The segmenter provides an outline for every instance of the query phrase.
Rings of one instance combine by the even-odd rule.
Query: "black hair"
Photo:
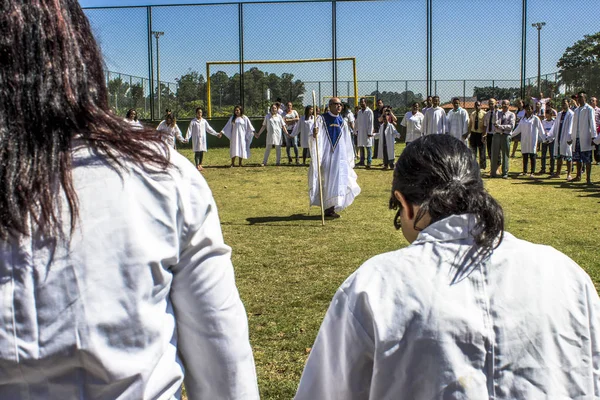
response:
[[[459,97],[453,97],[451,101],[453,104],[455,100],[456,102],[457,100],[460,101]]]
[[[439,101],[440,97],[436,95],[432,97],[432,100],[436,98],[437,98]]]
[[[77,0],[62,0],[34,2],[23,0],[4,1],[0,15],[0,116],[0,238],[31,235],[32,229],[48,236],[64,236],[63,222],[68,220],[62,211],[64,197],[70,216],[71,233],[75,228],[79,213],[77,194],[73,184],[72,141],[76,136],[112,166],[122,167],[125,158],[147,170],[163,170],[171,165],[168,158],[168,148],[155,130],[135,128],[110,110],[100,49],[94,39],[90,25]]]
[[[308,120],[310,116],[309,113],[311,108],[314,108],[310,105],[307,105],[305,108],[304,112],[305,120]],[[316,110],[313,110],[313,114],[314,114]]]
[[[136,113],[136,121],[137,119],[137,113],[135,109],[132,108],[127,111],[126,116],[127,119],[131,119],[132,116],[135,111]]]
[[[419,230],[417,224],[427,213],[433,223],[453,215],[468,214],[475,214],[478,220],[472,232],[477,247],[485,252],[490,251],[499,245],[503,238],[504,220],[502,208],[484,187],[478,164],[469,148],[459,140],[449,135],[427,135],[412,142],[401,154],[395,166],[391,197],[389,203],[390,209],[398,210],[394,219],[395,229],[400,229],[400,214],[402,210],[401,203],[396,199],[394,192],[399,191],[408,203],[420,206],[415,218],[414,229]]]
[[[235,121],[236,116],[235,115],[235,110],[237,107],[240,111],[240,116],[241,118],[244,114],[244,110],[242,106],[240,105],[235,105],[233,109],[232,116],[232,117]]]
[[[195,109],[195,113],[196,113],[201,110],[203,111],[202,107],[198,107]]]

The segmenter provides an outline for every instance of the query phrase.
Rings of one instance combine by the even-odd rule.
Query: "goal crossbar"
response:
[[[339,57],[337,58],[324,58],[304,59],[282,60],[244,60],[243,64],[274,64],[297,63],[322,62],[345,61],[352,61],[353,75],[354,93],[358,93],[358,89],[356,65],[356,57]],[[206,63],[206,71],[207,79],[206,83],[207,99],[207,117],[212,118],[211,80],[210,69],[211,65],[230,65],[241,64],[242,62],[238,61],[210,61]],[[358,106],[358,97],[355,100],[355,106]]]

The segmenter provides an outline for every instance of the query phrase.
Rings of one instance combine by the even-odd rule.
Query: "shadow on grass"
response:
[[[260,224],[279,226],[287,226],[277,222],[284,222],[307,221],[321,221],[321,215],[294,214],[287,216],[276,216],[254,217],[250,217],[245,220],[251,225]],[[288,226],[296,226],[294,225],[287,225]]]

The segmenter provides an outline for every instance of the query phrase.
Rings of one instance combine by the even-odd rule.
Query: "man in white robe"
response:
[[[318,174],[318,167],[321,171],[323,194],[323,207],[325,211],[325,216],[329,218],[340,218],[338,212],[349,206],[361,190],[357,183],[357,176],[354,170],[354,153],[351,138],[348,127],[340,114],[342,107],[341,101],[334,97],[329,100],[329,112],[317,117],[310,145],[311,151],[311,163],[308,174],[309,180],[309,195],[310,205],[320,206],[320,200]],[[320,163],[320,167],[317,163],[317,144]]]
[[[468,138],[469,117],[467,111],[461,107],[461,103],[459,97],[455,97],[451,100],[454,108],[448,112],[447,119],[447,133],[460,140],[466,143]]]
[[[435,134],[445,134],[447,131],[447,118],[446,114],[443,109],[439,106],[440,102],[439,96],[434,96],[432,99],[432,108],[428,109],[425,114],[424,121],[424,135]]]
[[[380,125],[379,131],[376,133],[375,138],[381,141],[378,150],[377,158],[384,160],[383,161],[383,169],[387,170],[389,167],[392,171],[394,169],[395,153],[394,151],[395,139],[400,137],[399,133],[396,129],[394,123],[390,122],[388,116],[391,115],[391,108],[386,108],[383,113],[384,117],[383,121]]]
[[[586,178],[587,184],[591,184],[591,174],[593,142],[597,135],[595,120],[595,110],[586,102],[587,96],[585,92],[579,92],[577,99],[579,106],[574,112],[573,120],[572,137],[574,141],[573,160],[576,163],[577,173],[576,177],[571,181],[577,181],[581,180],[582,170],[582,164],[585,164],[586,172]]]
[[[554,155],[557,160],[557,167],[556,172],[551,178],[560,178],[563,161],[565,161],[567,168],[567,180],[572,179],[571,175],[572,159],[572,141],[571,137],[572,133],[572,121],[574,113],[569,106],[569,98],[564,98],[561,103],[563,109],[558,114],[557,118],[548,136],[548,140],[553,141],[554,151]]]
[[[372,150],[374,130],[374,115],[372,110],[367,106],[365,98],[361,98],[359,103],[361,107],[356,116],[355,133],[357,136],[357,147],[359,148],[360,156],[359,162],[355,165],[360,166],[365,166],[365,151],[367,154],[367,162],[366,166],[370,168],[372,161]]]

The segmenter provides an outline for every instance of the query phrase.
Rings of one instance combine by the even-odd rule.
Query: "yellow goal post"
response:
[[[355,107],[357,107],[361,98],[365,98],[368,107],[374,110],[375,108],[376,96],[372,95],[363,95],[359,96],[335,96],[335,97],[339,98],[342,102],[347,103],[350,105],[349,100],[351,100]],[[322,100],[322,104],[320,106],[322,111],[328,104],[330,99],[334,97],[334,96],[323,96]],[[355,110],[352,108],[351,110],[353,114]]]
[[[358,93],[358,86],[356,64],[356,57],[339,57],[335,59],[331,58],[296,59],[292,60],[244,60],[243,64],[274,64],[297,63],[325,62],[342,61],[352,61],[352,62],[354,93]],[[206,63],[206,74],[207,78],[206,85],[207,97],[206,95],[207,103],[207,118],[212,118],[211,80],[210,70],[212,65],[239,65],[241,61],[210,61]],[[355,100],[355,106],[358,105],[358,97]]]

